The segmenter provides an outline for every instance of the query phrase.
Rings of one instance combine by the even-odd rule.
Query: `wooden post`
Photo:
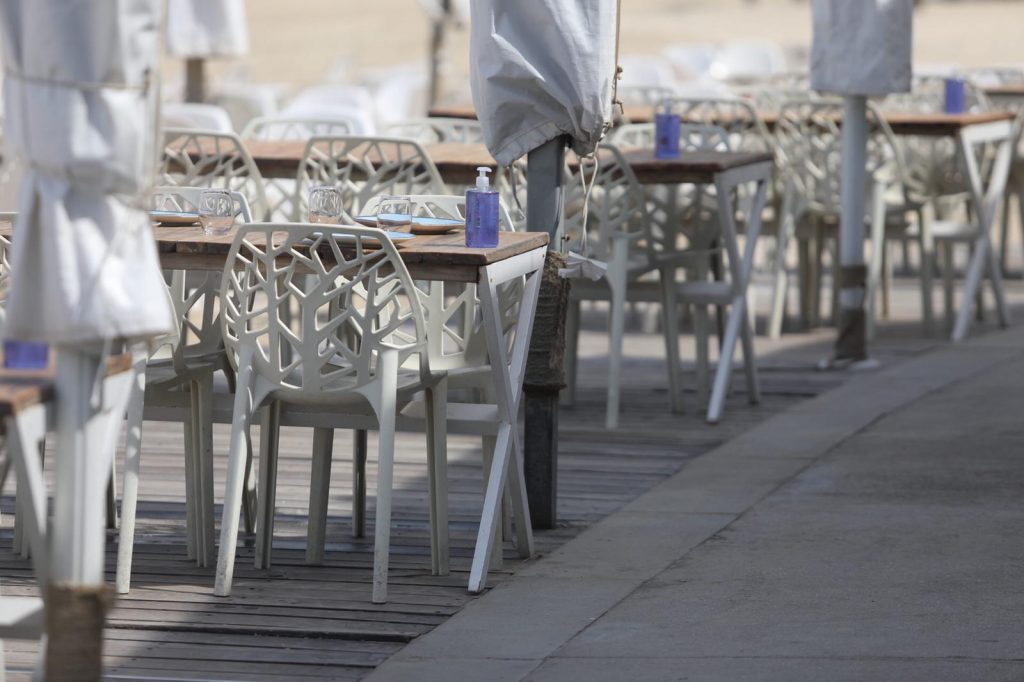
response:
[[[528,158],[527,205],[527,224],[530,231],[547,232],[551,237],[549,252],[542,281],[524,385],[525,432],[524,449],[524,471],[532,525],[536,529],[549,529],[555,526],[557,517],[558,392],[564,387],[565,316],[568,304],[569,282],[558,277],[558,268],[565,262],[558,252],[557,234],[562,220],[561,200],[565,139],[559,136],[530,152]]]
[[[185,62],[185,102],[201,103],[205,101],[206,91],[206,83],[205,60],[201,58],[188,58]]]
[[[442,72],[445,54],[446,34],[450,20],[451,0],[441,0],[441,17],[433,22],[431,30],[430,53],[430,75],[428,97],[428,107],[434,107],[438,105],[443,83]]]

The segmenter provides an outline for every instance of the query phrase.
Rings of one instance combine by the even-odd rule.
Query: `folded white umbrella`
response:
[[[173,324],[148,215],[142,208],[142,196],[153,170],[154,120],[150,115],[158,39],[159,0],[107,0],[92,2],[57,0],[7,0],[0,5],[5,69],[5,134],[8,150],[16,155],[24,170],[11,266],[13,277],[7,308],[7,337],[70,344],[120,337],[147,337],[170,331]]]
[[[569,135],[573,149],[582,156],[594,150],[612,117],[612,95],[615,73],[617,0],[589,0],[585,2],[567,2],[563,0],[531,0],[527,2],[510,2],[503,0],[475,0],[471,6],[471,82],[474,102],[490,154],[503,166],[558,136]]]
[[[34,547],[38,559],[48,554],[46,679],[99,679],[104,600],[92,597],[103,590],[105,495],[115,441],[124,412],[131,374],[123,372],[104,379],[104,357],[109,339],[149,337],[171,331],[173,319],[143,198],[153,170],[155,82],[162,0],[5,0],[0,6],[0,21],[6,75],[4,104],[7,145],[25,168],[13,243],[12,274],[6,333],[10,337],[57,343],[56,396],[57,447],[53,518],[45,547]]]
[[[246,54],[249,46],[244,0],[168,0],[166,37],[168,54],[183,58],[236,57]]]

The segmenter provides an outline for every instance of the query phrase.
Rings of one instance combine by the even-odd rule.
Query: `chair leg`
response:
[[[752,404],[757,404],[761,401],[760,389],[754,345],[754,332],[748,316],[744,316],[741,329],[741,339],[745,372],[747,385],[748,401]]]
[[[988,265],[989,275],[996,307],[997,320],[1000,326],[1004,328],[1008,326],[1010,321],[1009,310],[1007,305],[1003,283],[1003,278],[999,260],[991,245],[988,246]]]
[[[791,222],[787,217],[780,225],[776,242],[776,251],[772,267],[773,282],[772,287],[771,305],[769,314],[767,334],[771,339],[780,338],[785,315],[788,277],[786,266],[787,253],[789,246],[790,228]]]
[[[693,331],[696,350],[696,379],[697,401],[699,405],[706,405],[709,395],[710,357],[709,350],[710,342],[709,337],[710,331],[709,317],[707,307],[702,303],[692,305],[693,317]]]
[[[213,458],[213,373],[207,373],[192,383],[190,394],[193,413],[192,426],[194,441],[194,464],[195,490],[189,493],[195,495],[197,564],[201,567],[210,566],[214,560],[215,546],[214,475]]]
[[[228,596],[231,590],[243,495],[247,467],[249,432],[253,414],[257,402],[253,386],[254,380],[250,352],[240,356],[228,458],[228,469],[222,515],[220,543],[215,584],[215,596]]]
[[[26,534],[24,526],[20,519],[24,517],[24,513],[22,510],[23,501],[21,497],[16,495],[15,502],[16,510],[14,521],[14,536],[12,546],[12,553],[24,559],[28,559],[31,555],[29,539]],[[39,458],[39,466],[41,472],[45,463],[45,430],[36,450]]]
[[[449,575],[447,461],[447,379],[443,379],[426,391],[427,424],[428,482],[428,493],[430,504],[432,570],[433,575]]]
[[[576,384],[578,364],[578,348],[580,325],[580,300],[570,299],[566,319],[566,337],[565,358],[566,388],[561,392],[560,401],[562,405],[571,406],[575,404],[576,396]]]
[[[925,334],[930,335],[934,333],[934,310],[932,301],[933,273],[935,250],[934,240],[931,235],[930,228],[926,226],[923,210],[918,210],[916,214],[918,225],[918,241],[920,253],[920,282],[922,301],[922,315]]]
[[[320,565],[324,559],[333,450],[334,428],[314,428],[307,534],[305,560],[307,564]]]
[[[943,286],[943,295],[945,322],[947,331],[952,329],[954,324],[955,307],[954,298],[954,259],[953,244],[949,242],[943,242],[941,246]]]
[[[196,441],[194,411],[190,407],[183,417],[183,440],[185,497],[187,556],[188,559],[198,561],[199,555],[198,544],[199,540],[197,500],[196,451]],[[190,384],[189,392],[193,391],[195,387]]]
[[[137,512],[138,489],[141,458],[141,448],[144,404],[146,355],[145,351],[133,352],[134,376],[128,403],[124,469],[122,487],[121,523],[119,534],[115,586],[118,594],[127,594],[130,588],[134,536]]]
[[[379,426],[378,478],[376,506],[372,602],[378,604],[387,602],[387,591],[389,556],[395,433],[398,360],[397,351],[387,350],[380,353],[379,370],[380,393],[375,405]]]
[[[368,434],[366,430],[354,430],[353,435],[353,488],[352,533],[354,538],[365,538],[366,498],[366,467],[368,447]]]
[[[270,569],[271,563],[276,501],[276,483],[278,468],[278,458],[280,423],[280,402],[274,401],[261,408],[259,475],[257,490],[256,534],[254,558],[254,567],[258,569]]]
[[[999,237],[999,260],[1000,268],[1005,272],[1007,267],[1009,232],[1009,226],[1011,211],[1012,192],[1006,191],[1003,196]]]
[[[622,351],[624,330],[625,300],[626,296],[625,285],[624,281],[611,285],[610,335],[609,364],[605,426],[608,430],[617,428],[619,421],[621,382]]]
[[[244,527],[246,534],[251,535],[256,533],[258,496],[257,491],[258,481],[253,454],[251,438],[246,438],[246,460],[242,498],[244,521]]]
[[[663,330],[669,378],[670,404],[672,411],[678,413],[683,411],[680,375],[679,334],[677,296],[673,269],[667,268],[659,272],[662,295],[661,303],[663,322],[662,326]]]
[[[118,518],[116,488],[116,452],[111,461],[111,472],[105,494],[106,500],[106,526],[107,530],[116,530],[118,527]]]

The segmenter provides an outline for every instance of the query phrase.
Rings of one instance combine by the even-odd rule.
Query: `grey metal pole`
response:
[[[867,98],[861,95],[845,96],[842,129],[842,155],[841,198],[839,295],[838,336],[835,344],[833,360],[839,362],[857,362],[867,359],[866,319],[865,308],[867,269],[864,258],[864,232],[867,142]]]
[[[537,529],[554,528],[557,518],[558,400],[563,381],[562,358],[564,351],[564,326],[569,282],[558,278],[554,262],[549,255],[542,283],[524,390],[525,435],[524,442],[524,472],[532,526]],[[527,230],[547,233],[551,236],[549,251],[558,251],[557,239],[562,219],[562,191],[565,139],[560,137],[546,143],[528,154],[527,209]]]

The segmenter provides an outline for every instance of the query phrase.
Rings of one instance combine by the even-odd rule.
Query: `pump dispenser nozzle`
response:
[[[488,173],[494,172],[491,169],[485,166],[481,166],[476,169],[479,174],[476,180],[476,189],[488,190],[490,187]]]

